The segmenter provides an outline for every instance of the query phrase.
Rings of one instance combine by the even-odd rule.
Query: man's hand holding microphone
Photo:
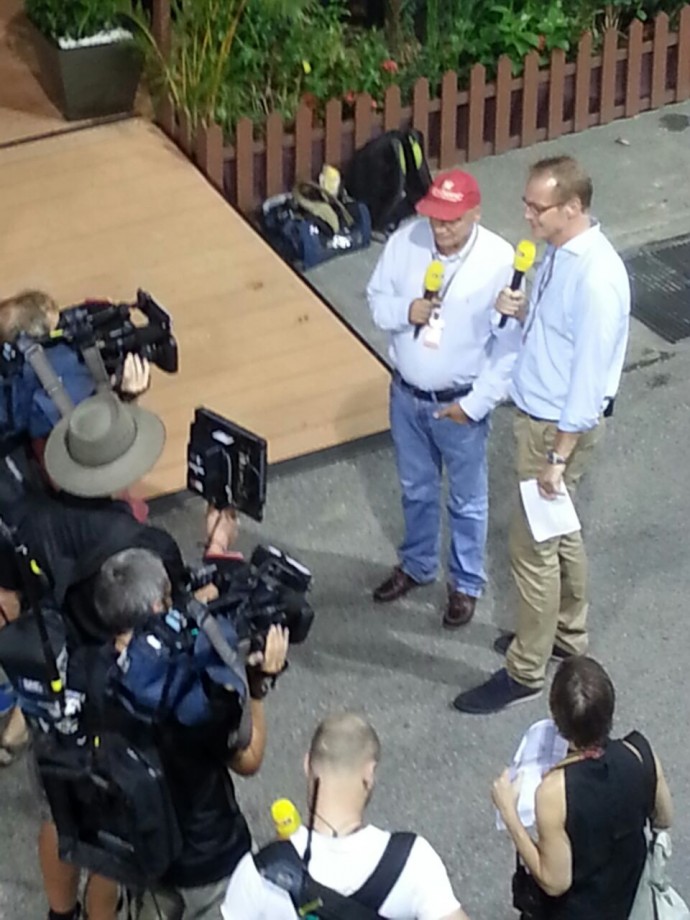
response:
[[[513,265],[514,271],[510,286],[504,288],[499,295],[496,304],[497,311],[503,315],[498,326],[504,328],[509,318],[516,318],[523,326],[527,316],[528,301],[525,293],[521,288],[522,281],[526,272],[532,267],[536,254],[535,244],[529,240],[523,240],[517,245]]]
[[[442,286],[444,273],[444,266],[438,259],[434,259],[427,268],[424,279],[424,296],[411,301],[408,316],[409,322],[416,327],[414,333],[414,339],[418,338],[421,328],[429,323],[433,311],[439,307],[441,303],[439,294]]]
[[[420,328],[428,323],[430,317],[432,312],[441,302],[437,299],[433,299],[417,298],[410,303],[408,318],[410,323],[415,326],[415,338],[418,337]]]

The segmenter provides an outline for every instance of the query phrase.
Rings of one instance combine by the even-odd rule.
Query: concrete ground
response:
[[[499,629],[511,626],[515,603],[507,561],[507,526],[513,498],[511,411],[504,407],[495,412],[491,449],[490,583],[472,624],[452,635],[439,628],[444,579],[387,608],[373,605],[369,592],[393,565],[402,522],[389,438],[272,471],[265,522],[245,524],[240,544],[249,550],[258,539],[282,545],[313,569],[316,622],[307,643],[291,652],[291,668],[268,701],[269,741],[265,765],[258,777],[238,783],[240,800],[259,843],[270,837],[269,807],[273,799],[288,795],[305,813],[302,756],[317,719],[334,708],[354,707],[367,712],[382,737],[383,757],[369,818],[383,826],[414,829],[428,838],[445,859],[459,898],[473,920],[513,918],[509,893],[513,851],[505,835],[495,831],[489,783],[508,762],[525,727],[547,713],[546,697],[491,717],[462,716],[448,707],[458,690],[476,684],[501,664],[490,646]],[[690,648],[687,625],[690,572],[686,531],[690,508],[687,475],[690,446],[690,343],[670,346],[634,321],[629,356],[615,418],[578,499],[591,561],[591,652],[608,667],[618,692],[616,734],[637,728],[648,734],[664,764],[676,803],[672,881],[690,900],[690,775],[686,673]],[[485,223],[516,242],[523,234],[520,199],[526,163],[555,151],[573,152],[589,167],[595,179],[595,211],[619,247],[624,250],[690,230],[689,139],[690,105],[682,105],[471,165],[485,192]],[[0,919],[42,918],[44,910],[34,851],[35,816],[22,762],[0,773]],[[375,348],[383,347],[368,322],[362,291],[378,250],[374,247],[364,253],[342,258],[311,273],[310,280]],[[192,498],[175,507],[158,506],[156,517],[178,537],[190,559],[198,555],[202,510]]]

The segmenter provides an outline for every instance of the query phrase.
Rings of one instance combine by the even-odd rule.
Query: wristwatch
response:
[[[567,465],[567,460],[562,456],[552,449],[546,453],[546,459],[548,464],[555,465]]]

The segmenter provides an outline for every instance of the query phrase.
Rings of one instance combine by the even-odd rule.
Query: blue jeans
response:
[[[392,382],[390,397],[390,419],[401,489],[406,535],[398,551],[402,570],[420,583],[434,581],[438,567],[440,544],[440,500],[442,468],[445,463],[449,482],[448,511],[451,536],[448,578],[451,589],[477,597],[481,594],[486,580],[484,560],[488,518],[488,470],[486,448],[489,430],[489,419],[461,425],[450,419],[435,419],[433,414],[446,404],[421,400]]]

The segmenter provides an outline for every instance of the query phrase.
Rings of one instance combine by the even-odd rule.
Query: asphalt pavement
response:
[[[308,641],[291,652],[291,667],[267,702],[269,737],[265,765],[257,777],[237,782],[240,801],[259,843],[271,837],[270,804],[277,797],[291,797],[304,812],[303,755],[316,722],[329,711],[344,707],[364,710],[380,733],[384,752],[368,817],[380,826],[422,832],[444,857],[458,895],[472,920],[504,920],[515,916],[508,897],[513,853],[506,835],[495,830],[489,784],[509,760],[525,727],[547,714],[547,696],[491,717],[462,716],[448,705],[459,689],[471,687],[501,665],[490,645],[500,629],[512,626],[515,599],[507,560],[507,526],[516,491],[512,470],[511,409],[496,410],[490,447],[491,509],[488,560],[490,583],[471,624],[450,634],[439,626],[445,591],[443,578],[391,606],[373,605],[370,592],[393,565],[402,521],[389,436],[271,471],[264,524],[244,523],[240,544],[247,551],[259,540],[282,545],[313,570],[316,621]],[[638,728],[649,736],[664,765],[676,805],[672,878],[679,891],[690,900],[690,778],[687,683],[690,642],[687,623],[690,592],[688,457],[690,453],[690,346],[687,340],[671,346],[635,321],[617,411],[578,498],[591,564],[591,652],[608,668],[617,689],[616,735]],[[618,247],[628,253],[647,243],[690,232],[690,105],[684,104],[469,165],[484,189],[484,223],[515,242],[526,233],[519,202],[527,163],[558,151],[575,154],[591,171],[595,184],[595,212]],[[35,855],[36,816],[23,761],[0,771],[0,918],[11,920],[46,916]],[[307,276],[353,328],[383,355],[385,342],[371,329],[363,289],[379,249],[373,245],[369,251],[337,259]],[[198,558],[203,512],[196,499],[156,505],[155,518],[177,536],[190,559]]]

